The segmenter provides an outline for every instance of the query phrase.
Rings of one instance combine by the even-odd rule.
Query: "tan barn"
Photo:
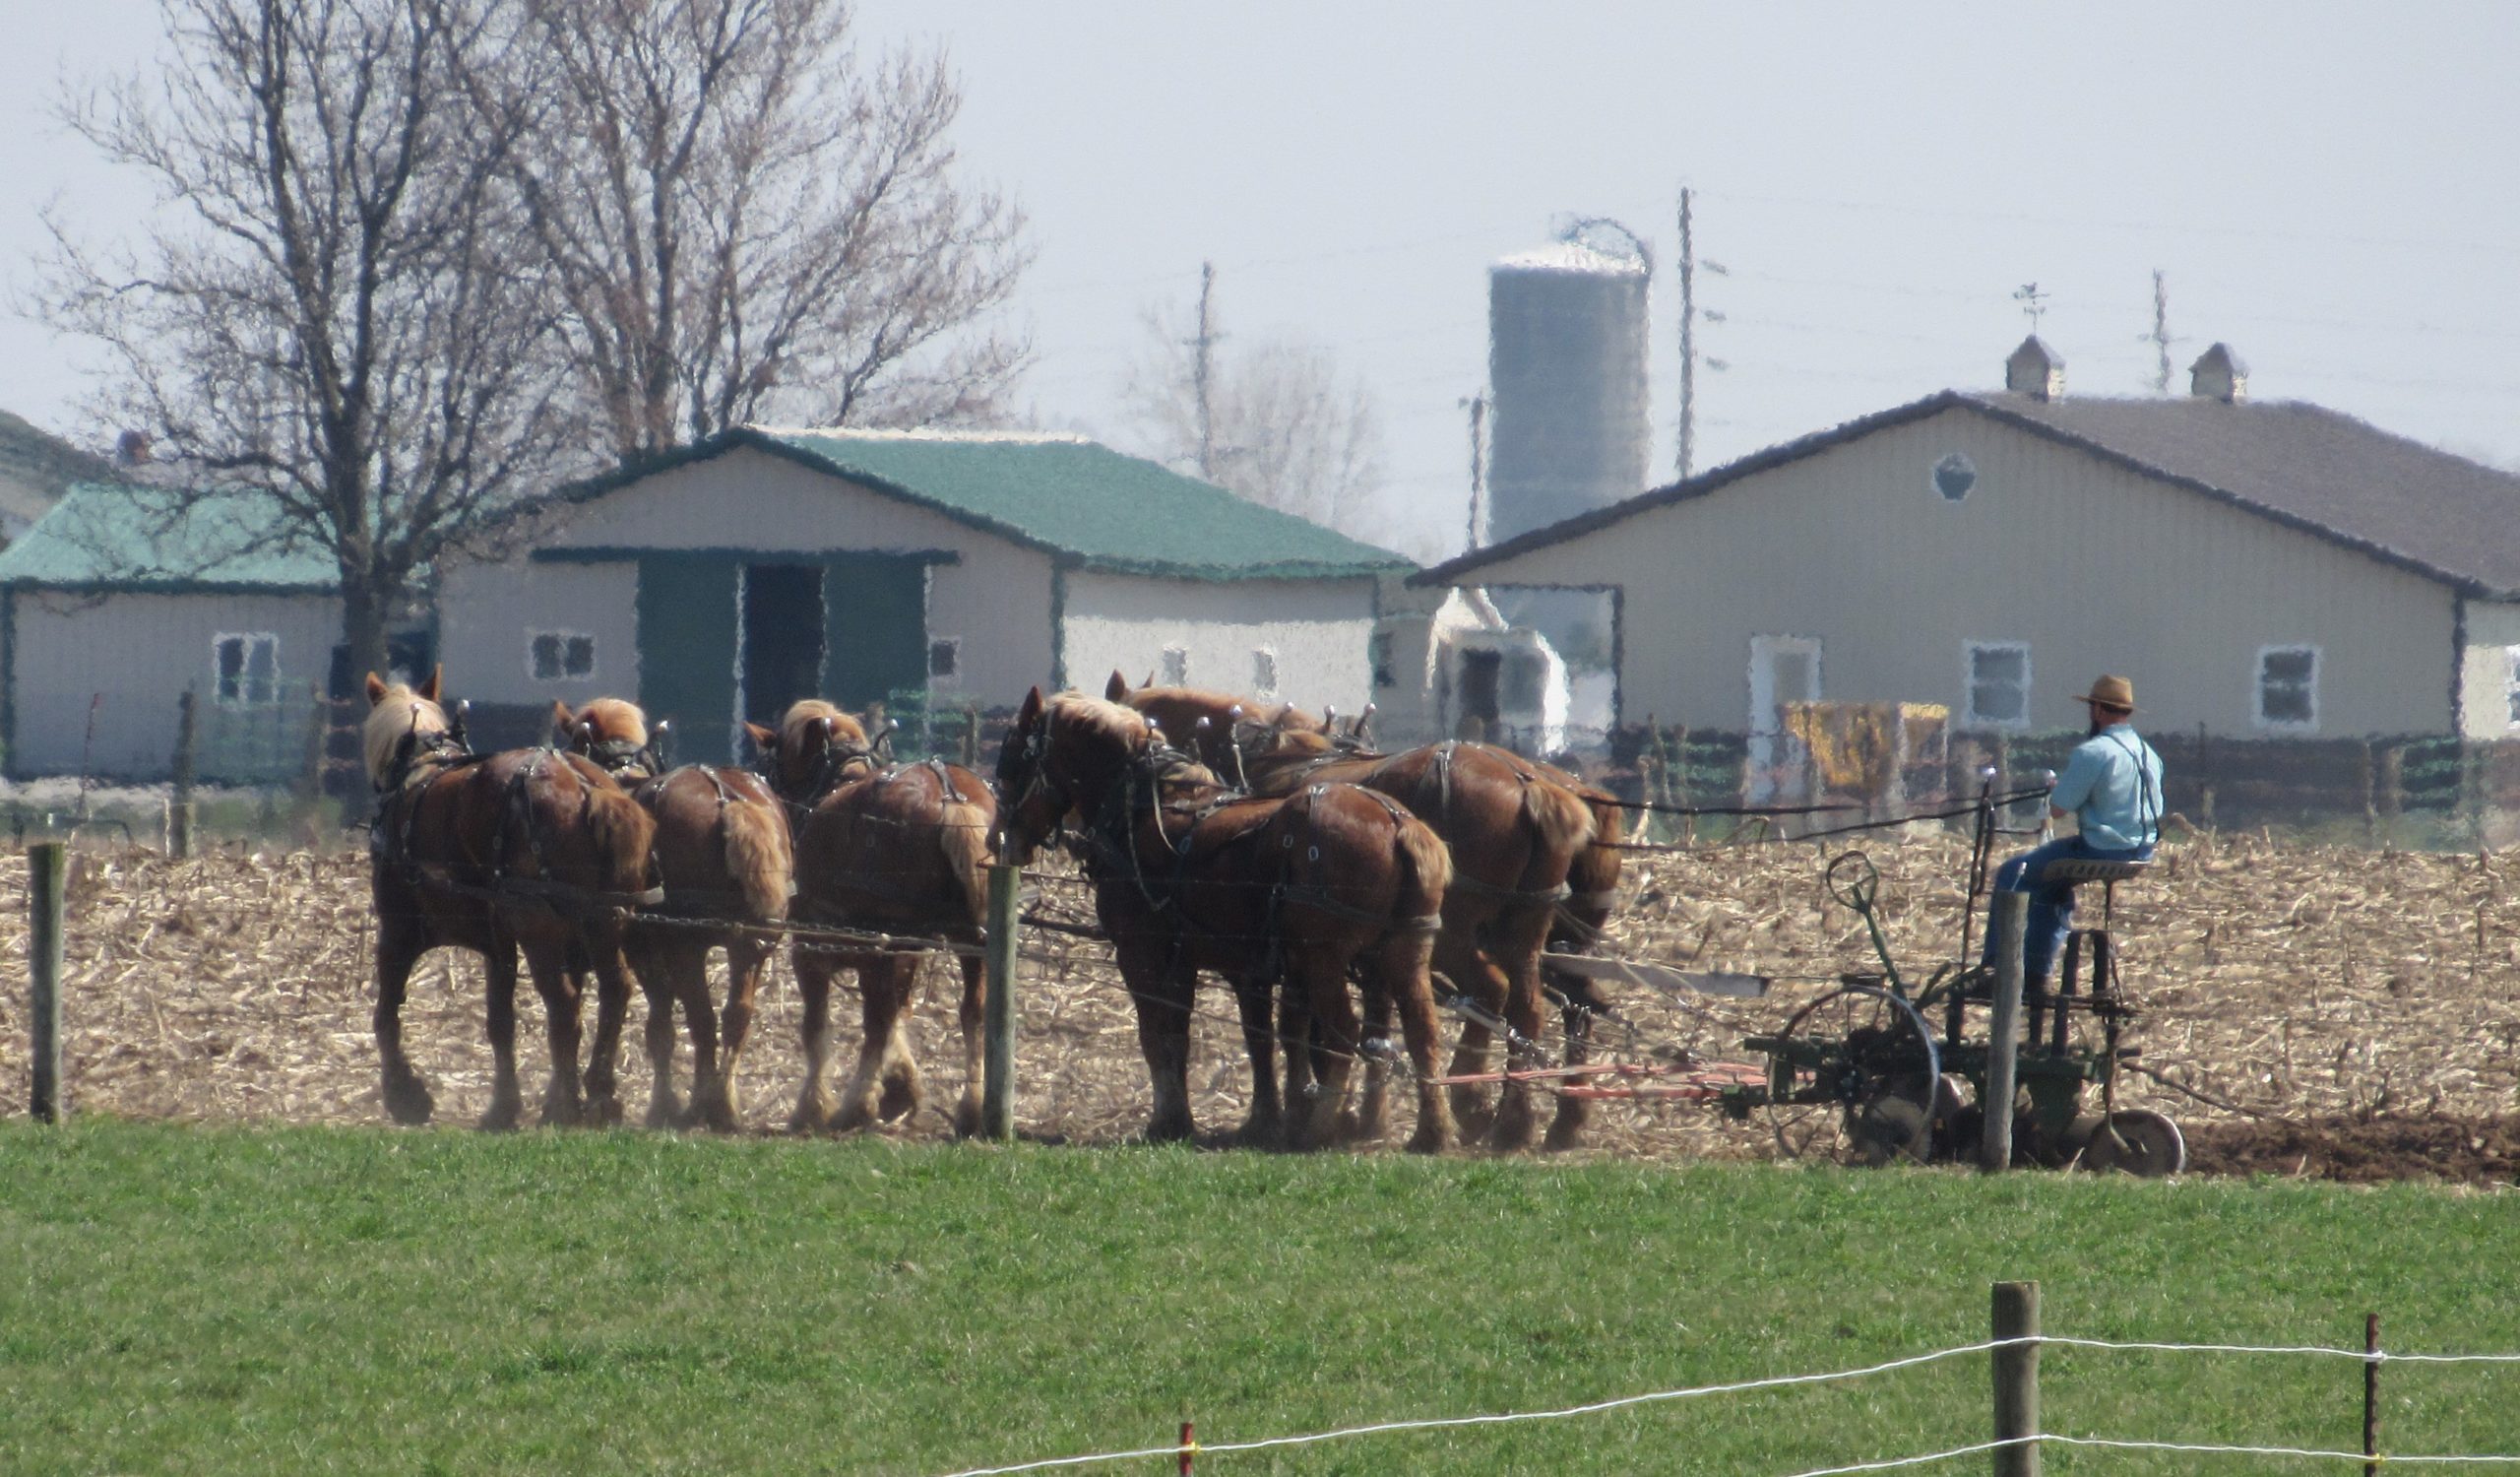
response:
[[[742,752],[738,719],[771,722],[795,698],[821,694],[857,709],[873,701],[1012,707],[1030,686],[1100,685],[1113,669],[1354,712],[1368,699],[1378,578],[1408,572],[1409,560],[1082,438],[1061,435],[740,428],[632,471],[564,491],[496,558],[450,563],[441,581],[439,629],[450,688],[474,702],[476,736],[507,743],[538,738],[551,702],[619,693],[675,724],[677,757],[724,760]]]
[[[2520,480],[2310,404],[2250,401],[2243,367],[2219,344],[2196,362],[2186,398],[2069,398],[2057,357],[2034,337],[2012,355],[2005,392],[1944,391],[1466,555],[1416,575],[1412,584],[1613,588],[1620,719],[1757,735],[1778,732],[1777,705],[1799,699],[1946,703],[1961,730],[2034,732],[2079,726],[2073,695],[2102,671],[2133,675],[2149,728],[2243,738],[2454,734],[2490,738],[2520,732]]]

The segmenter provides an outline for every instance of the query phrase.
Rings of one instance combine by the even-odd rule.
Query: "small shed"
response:
[[[241,497],[177,496],[163,489],[120,483],[80,483],[0,556],[0,734],[8,778],[70,774],[133,781],[162,780],[171,770],[182,693],[195,692],[197,771],[204,780],[242,783],[280,779],[300,771],[318,695],[330,677],[343,621],[332,558],[293,547],[270,526],[267,507]]]
[[[631,695],[677,730],[677,757],[726,760],[741,753],[739,721],[770,722],[797,697],[822,696],[849,705],[1008,708],[1031,686],[1097,685],[1112,670],[1354,711],[1368,699],[1377,576],[1412,569],[1407,559],[1077,436],[1029,434],[800,430],[743,426],[640,468],[569,488],[510,529],[497,554],[449,565],[440,592],[440,631],[451,689],[472,700],[477,737],[529,738],[556,698],[575,704],[599,694]]]

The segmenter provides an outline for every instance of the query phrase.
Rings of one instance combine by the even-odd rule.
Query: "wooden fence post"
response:
[[[1014,1140],[1013,1089],[1015,1017],[1014,996],[1020,867],[998,862],[989,867],[988,880],[985,971],[986,978],[984,1081],[981,1133],[1000,1142]]]
[[[49,839],[29,845],[32,1095],[31,1116],[40,1123],[57,1123],[61,1110],[61,986],[67,857],[66,843]]]
[[[2025,1340],[1992,1350],[1994,1439],[2013,1444],[1999,1446],[1992,1451],[1995,1477],[2037,1477],[2041,1469],[2039,1432],[2040,1303],[2038,1282],[2000,1282],[1993,1285],[1991,1334],[1995,1340]]]
[[[2024,986],[2024,945],[2028,893],[2001,889],[1992,894],[1991,943],[1996,963],[1985,1083],[1983,1096],[1982,1168],[1990,1172],[2008,1169],[2012,1159],[2014,1103]]]
[[[2377,1477],[2379,1466],[2376,1440],[2378,1426],[2379,1317],[2376,1313],[2365,1314],[2365,1360],[2363,1366],[2363,1405],[2362,1444],[2365,1477]]]
[[[968,769],[976,769],[979,755],[979,743],[982,722],[980,711],[976,701],[967,699],[964,710],[966,722],[962,745],[962,765]]]
[[[194,825],[194,790],[197,733],[197,691],[189,686],[180,696],[177,742],[171,763],[171,781],[167,830],[169,857],[181,861],[191,856]]]
[[[2373,747],[2367,737],[2359,742],[2359,775],[2364,827],[2365,847],[2376,846],[2379,827],[2379,816],[2377,797],[2377,775]]]

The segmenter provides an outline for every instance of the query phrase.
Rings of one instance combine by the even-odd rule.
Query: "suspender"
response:
[[[2133,759],[2137,778],[2136,812],[2139,829],[2145,833],[2136,840],[2138,845],[2158,845],[2160,815],[2151,796],[2154,781],[2144,762],[2145,746],[2139,738],[2130,745],[2124,736],[2105,732],[2104,737],[2111,738],[2112,743]]]

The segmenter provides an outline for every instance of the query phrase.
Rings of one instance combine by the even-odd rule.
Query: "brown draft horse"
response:
[[[1333,780],[1359,785],[1398,799],[1435,829],[1451,851],[1455,870],[1433,964],[1486,1013],[1501,1017],[1519,1043],[1507,1056],[1514,1066],[1530,1066],[1543,1027],[1542,954],[1573,890],[1569,879],[1596,837],[1596,812],[1585,800],[1518,756],[1480,743],[1446,742],[1390,755],[1344,747],[1306,714],[1282,707],[1265,723],[1251,721],[1246,706],[1230,696],[1182,688],[1129,688],[1115,671],[1105,691],[1138,711],[1167,712],[1221,773],[1238,777],[1257,795],[1285,795],[1304,785]],[[1535,1125],[1528,1084],[1508,1081],[1502,1088],[1489,1138],[1498,1148],[1529,1144]],[[1483,1071],[1490,1031],[1475,1014],[1465,1021],[1452,1065],[1454,1076]],[[1581,1125],[1583,1108],[1561,1096],[1549,1142],[1571,1144]],[[1483,1093],[1465,1085],[1454,1090],[1453,1111],[1469,1125],[1483,1117]],[[1377,1105],[1368,1073],[1367,1111]]]
[[[769,761],[775,787],[798,817],[796,921],[878,934],[940,938],[957,945],[964,988],[959,1017],[964,1047],[964,1084],[952,1116],[956,1135],[970,1136],[980,1129],[985,985],[982,952],[988,839],[996,805],[986,782],[968,769],[938,761],[889,766],[882,743],[870,743],[861,722],[826,702],[808,699],[790,707],[777,732],[747,723],[746,729]],[[802,999],[806,1074],[792,1121],[796,1128],[850,1130],[913,1114],[922,1101],[921,1075],[906,1034],[923,951],[800,936],[792,952]],[[861,997],[862,1033],[857,1063],[835,1108],[824,1086],[831,983],[844,968],[854,973]]]
[[[480,758],[466,752],[439,704],[440,676],[435,671],[418,689],[367,675],[363,752],[378,805],[371,832],[372,889],[378,924],[374,1026],[381,1061],[383,1102],[394,1121],[411,1125],[429,1121],[435,1102],[403,1049],[400,1015],[412,966],[430,947],[453,946],[480,952],[487,962],[487,1032],[495,1062],[493,1097],[480,1125],[499,1130],[516,1126],[523,1107],[514,1057],[516,957],[521,948],[547,1014],[551,1074],[541,1110],[545,1124],[617,1123],[616,1059],[630,986],[623,941],[630,908],[648,892],[652,824],[646,812],[606,775],[583,758],[546,749],[518,749]],[[598,1021],[591,1061],[580,1078],[580,976],[589,967],[598,983]]]
[[[554,742],[593,760],[631,792],[655,821],[654,853],[665,899],[632,927],[629,953],[649,1002],[645,1041],[653,1071],[648,1124],[657,1128],[694,1123],[728,1132],[740,1125],[736,1072],[755,1013],[757,993],[787,918],[793,877],[793,854],[785,808],[760,778],[747,770],[691,764],[664,771],[653,749],[645,715],[634,703],[604,696],[576,711],[553,704]],[[680,1002],[694,1054],[691,1103],[687,1115],[673,1088],[674,1005]],[[725,950],[729,987],[722,1013],[713,1011],[706,963],[713,947]]]
[[[1352,966],[1397,1004],[1419,1090],[1412,1151],[1436,1152],[1451,1137],[1447,1102],[1432,1085],[1438,1049],[1429,968],[1432,938],[1453,867],[1438,836],[1389,799],[1346,784],[1313,784],[1291,796],[1256,800],[1226,789],[1212,773],[1164,745],[1141,714],[1074,691],[1045,699],[1037,687],[1028,696],[998,757],[1002,856],[1026,861],[1072,811],[1084,817],[1083,846],[1100,918],[1134,1006],[1154,1096],[1150,1140],[1188,1138],[1194,1130],[1186,1084],[1190,1012],[1200,969],[1221,974],[1234,987],[1255,1083],[1244,1138],[1316,1145],[1337,1136],[1351,1063],[1364,1041],[1347,985]],[[1306,1115],[1282,1110],[1271,1058],[1270,991],[1280,978],[1320,1033],[1319,1091]],[[1290,1081],[1309,1066],[1301,1041],[1289,1041]]]

